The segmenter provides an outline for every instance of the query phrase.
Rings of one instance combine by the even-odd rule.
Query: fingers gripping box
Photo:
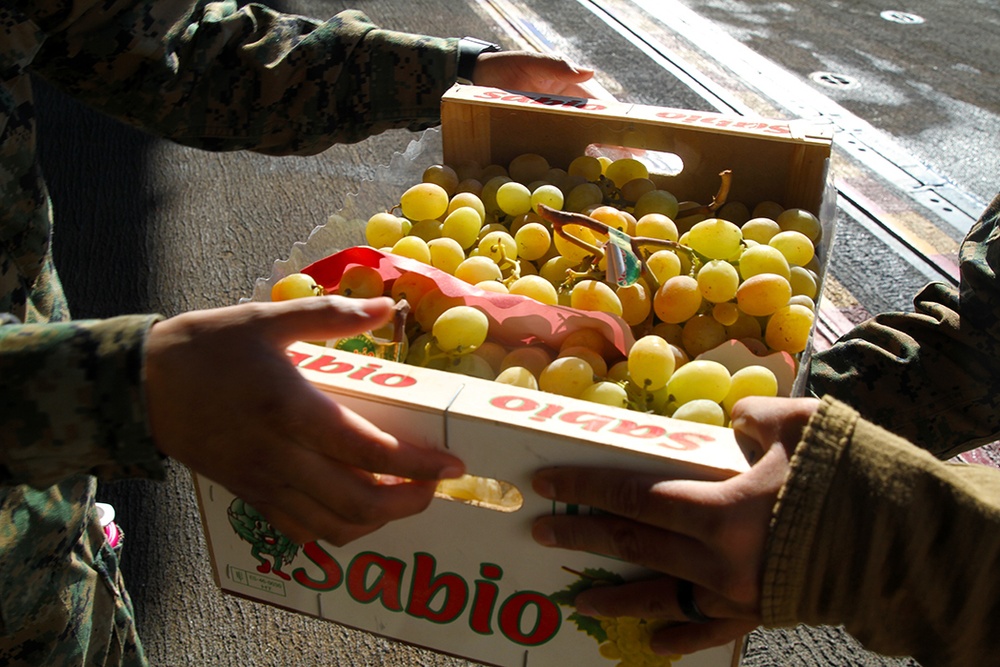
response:
[[[209,479],[195,477],[216,581],[225,591],[477,662],[508,667],[605,666],[629,659],[617,647],[609,654],[609,631],[597,620],[576,615],[570,602],[575,592],[591,585],[656,574],[605,556],[540,547],[530,537],[531,520],[546,513],[587,512],[587,508],[555,505],[531,492],[530,477],[538,468],[566,464],[629,468],[692,479],[719,480],[744,471],[748,465],[730,430],[660,417],[297,342],[288,349],[290,359],[314,386],[396,436],[430,447],[445,447],[465,460],[469,473],[503,491],[479,504],[437,497],[426,510],[340,548],[319,541],[297,546],[273,531],[253,509]],[[737,664],[743,646],[733,643],[674,661],[686,667],[719,667]]]

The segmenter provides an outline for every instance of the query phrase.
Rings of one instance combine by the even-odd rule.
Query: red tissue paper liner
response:
[[[480,309],[490,321],[490,338],[507,345],[518,345],[541,341],[556,349],[571,332],[585,328],[596,329],[625,356],[635,340],[629,325],[618,317],[610,314],[542,304],[529,297],[489,292],[454,277],[440,270],[412,259],[384,252],[368,246],[356,246],[341,251],[306,266],[302,271],[311,276],[327,290],[335,290],[343,273],[350,265],[364,265],[377,269],[387,285],[405,273],[413,272],[431,278],[442,292],[449,297],[461,297],[465,304]]]

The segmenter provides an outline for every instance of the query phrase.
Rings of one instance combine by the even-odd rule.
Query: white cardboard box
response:
[[[297,548],[267,533],[268,526],[247,520],[247,508],[223,487],[197,475],[196,485],[217,584],[225,591],[478,662],[513,667],[540,667],[562,665],[605,667],[611,663],[598,653],[598,641],[580,630],[569,616],[575,611],[548,598],[577,581],[585,570],[598,569],[630,577],[652,574],[605,556],[540,547],[529,536],[532,519],[550,512],[581,512],[587,508],[557,506],[531,492],[530,477],[539,467],[563,464],[629,467],[687,478],[724,479],[749,467],[730,430],[669,419],[296,342],[289,349],[289,357],[311,382],[394,435],[430,446],[444,446],[465,460],[469,473],[506,482],[520,491],[524,503],[517,510],[504,512],[436,498],[429,509],[340,548],[319,541]],[[683,667],[720,667],[738,664],[743,645],[735,643],[682,658]],[[259,531],[251,541],[242,538],[231,518],[232,513]]]

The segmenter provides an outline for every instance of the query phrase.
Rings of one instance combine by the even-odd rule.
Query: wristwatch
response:
[[[477,59],[482,53],[493,52],[498,52],[503,49],[500,45],[472,37],[464,37],[459,40],[457,58],[457,78],[460,83],[471,84],[473,74]]]

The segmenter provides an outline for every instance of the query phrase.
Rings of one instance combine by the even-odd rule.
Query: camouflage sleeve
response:
[[[816,396],[831,395],[851,405],[867,419],[944,459],[1000,438],[1000,283],[996,274],[1000,264],[1000,194],[965,238],[960,251],[961,286],[959,290],[937,283],[929,284],[914,298],[915,312],[881,314],[855,327],[829,349],[814,356],[810,371],[810,389]]]
[[[162,459],[153,443],[148,427],[143,378],[144,343],[147,331],[158,316],[126,316],[97,321],[84,320],[61,323],[0,325],[0,395],[5,396],[0,408],[0,487],[25,483],[41,489],[76,473],[90,473],[104,478],[128,476],[163,477]]]
[[[257,3],[239,6],[235,0],[110,0],[106,4],[88,0],[45,0],[38,4],[51,8],[39,22],[49,35],[33,66],[36,72],[73,96],[131,124],[188,145],[215,150],[249,149],[272,154],[313,154],[335,143],[352,142],[391,128],[423,129],[439,122],[441,96],[456,79],[457,39],[432,37],[378,29],[362,12],[344,11],[325,22],[277,12]],[[52,12],[51,5],[76,4],[72,12]]]

